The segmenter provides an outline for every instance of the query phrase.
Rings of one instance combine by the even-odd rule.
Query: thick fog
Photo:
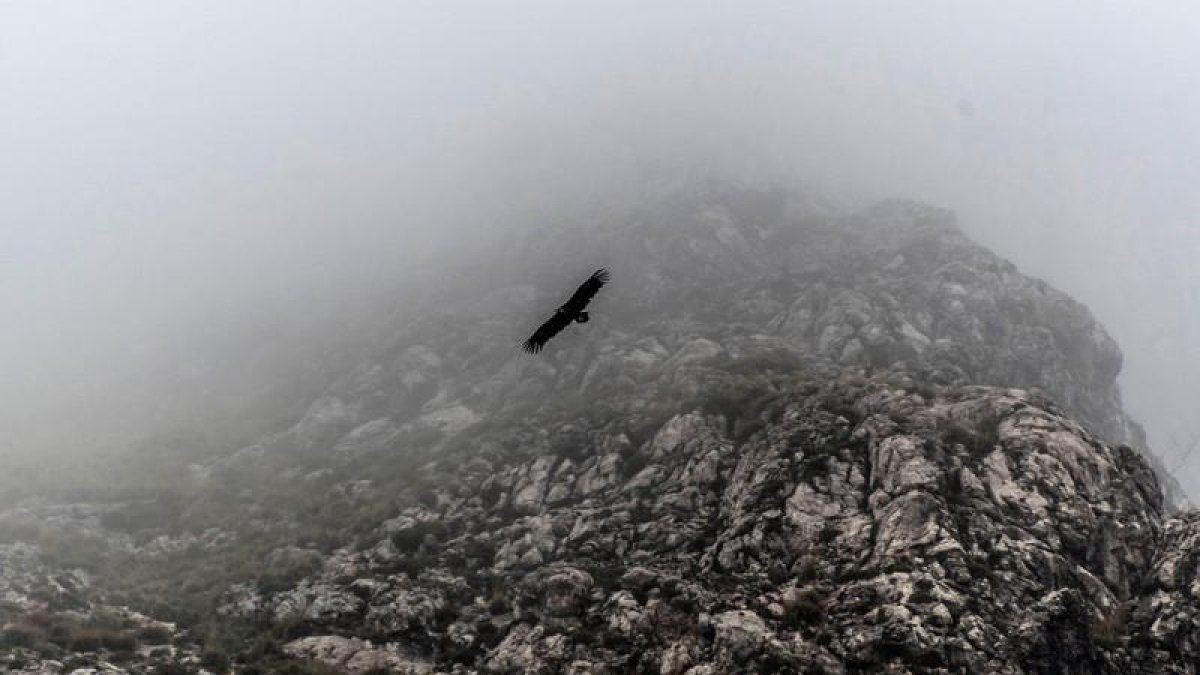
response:
[[[1192,405],[1200,388],[1196,283],[1197,141],[1200,136],[1200,11],[1191,3],[982,3],[306,2],[0,2],[0,373],[0,452],[79,445],[81,420],[93,423],[118,401],[135,408],[158,374],[208,348],[236,355],[244,340],[301,325],[310,309],[381,289],[402,289],[427,262],[479,254],[480,243],[517,227],[546,227],[557,204],[609,196],[657,171],[817,187],[859,199],[903,194],[952,208],[969,234],[1088,304],[1121,343],[1127,357],[1122,381],[1130,411],[1147,424],[1155,449],[1193,491],[1200,487],[1200,452],[1187,463],[1180,456],[1200,431]]]

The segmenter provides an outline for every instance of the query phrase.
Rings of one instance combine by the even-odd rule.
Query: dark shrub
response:
[[[1093,643],[1106,650],[1113,650],[1121,647],[1128,632],[1128,609],[1122,606],[1116,608],[1112,613],[1091,625],[1089,631]]]
[[[138,646],[137,640],[133,635],[111,631],[103,631],[101,634],[101,645],[105,648],[117,652],[131,652],[136,650]]]
[[[818,592],[812,589],[804,589],[795,595],[785,607],[785,623],[792,628],[819,624],[824,618],[823,598]]]
[[[0,643],[7,647],[35,648],[46,642],[46,632],[40,627],[26,623],[20,623],[5,627],[0,634]]]
[[[70,639],[70,646],[71,650],[79,652],[85,652],[96,651],[100,649],[102,645],[102,640],[101,631],[94,629],[89,629],[85,628],[72,632]]]
[[[201,654],[200,663],[206,670],[214,670],[223,673],[229,670],[231,661],[228,655],[220,650],[212,649],[207,649]]]
[[[160,645],[172,642],[172,635],[168,630],[160,626],[147,626],[140,629],[137,634],[138,639],[144,644],[153,645]]]

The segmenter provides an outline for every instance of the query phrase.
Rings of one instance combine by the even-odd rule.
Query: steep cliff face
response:
[[[810,196],[709,186],[681,188],[495,252],[488,287],[443,294],[438,312],[410,313],[378,328],[387,337],[326,389],[293,424],[225,457],[180,470],[179,491],[144,502],[109,505],[71,525],[102,548],[94,588],[147,611],[147,587],[161,593],[153,609],[187,628],[180,641],[223,646],[249,671],[272,658],[314,659],[349,672],[630,672],[1195,673],[1200,662],[1197,524],[1191,515],[1167,519],[1182,496],[1161,487],[1139,429],[1122,410],[1117,382],[1121,352],[1084,307],[967,240],[945,211],[896,200],[848,216]],[[615,280],[597,300],[592,322],[561,335],[538,358],[519,354],[516,344],[581,272],[605,264]],[[0,516],[37,521],[50,506],[27,506]],[[279,646],[245,648],[247,637],[271,636]],[[12,603],[36,609],[32,593]]]

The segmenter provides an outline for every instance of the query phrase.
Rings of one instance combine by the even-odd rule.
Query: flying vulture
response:
[[[589,320],[589,314],[585,309],[591,300],[610,278],[608,270],[602,268],[593,273],[587,280],[582,283],[567,302],[557,308],[554,315],[540,326],[522,345],[524,350],[530,353],[540,352],[548,341],[574,322],[585,323]]]

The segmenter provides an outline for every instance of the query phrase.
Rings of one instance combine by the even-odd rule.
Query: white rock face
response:
[[[357,675],[373,670],[381,669],[401,675],[425,675],[434,672],[431,664],[403,655],[396,645],[375,646],[369,641],[337,636],[312,636],[287,643],[284,647],[285,653],[304,659],[313,659],[344,670],[352,675]]]

